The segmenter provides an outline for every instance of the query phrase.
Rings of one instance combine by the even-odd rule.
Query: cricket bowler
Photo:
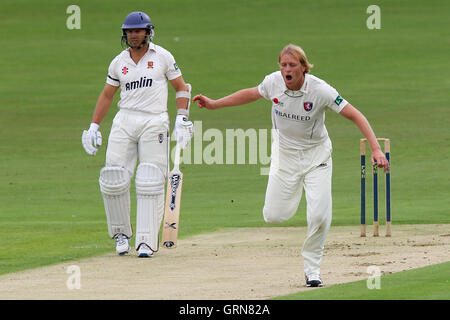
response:
[[[269,223],[283,222],[289,219],[296,213],[304,190],[307,204],[307,234],[302,250],[306,283],[307,287],[318,287],[323,285],[320,273],[320,268],[326,237],[330,227],[332,218],[332,195],[331,191],[332,163],[332,145],[324,123],[326,110],[330,109],[353,121],[368,141],[372,152],[372,165],[376,160],[378,167],[389,168],[389,164],[376,139],[374,132],[364,115],[349,103],[331,86],[323,80],[309,73],[312,66],[309,62],[303,49],[298,46],[290,44],[283,48],[278,59],[280,70],[267,75],[258,86],[241,90],[215,101],[201,94],[194,97],[199,107],[212,110],[230,106],[236,106],[250,103],[262,98],[269,100],[272,106],[271,115],[275,142],[272,146],[272,158],[263,211],[264,220]],[[274,157],[275,152],[279,153]]]
[[[137,203],[135,247],[139,257],[151,257],[159,248],[158,234],[164,211],[164,188],[168,170],[169,138],[169,118],[167,110],[168,90],[168,81],[176,92],[177,115],[173,132],[182,149],[187,145],[193,134],[193,123],[188,121],[191,86],[185,83],[180,70],[172,54],[162,47],[153,42],[154,26],[146,12],[132,12],[126,17],[122,26],[122,46],[126,48],[112,60],[109,66],[105,87],[101,93],[96,104],[90,128],[82,133],[82,143],[85,150],[89,155],[95,155],[103,141],[98,127],[111,106],[116,91],[120,88],[119,110],[114,118],[109,136],[104,169],[100,171],[99,183],[104,202],[109,236],[115,240],[117,254],[122,255],[127,254],[130,249],[129,241],[133,234],[130,218],[130,185],[136,169],[135,184]]]

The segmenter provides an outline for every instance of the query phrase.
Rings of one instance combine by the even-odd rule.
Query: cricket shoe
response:
[[[312,274],[308,276],[305,275],[306,285],[308,287],[322,287],[323,285],[322,279],[321,279],[320,275],[316,274]]]
[[[116,246],[116,253],[119,255],[124,255],[128,253],[130,251],[129,240],[124,234],[119,234],[115,236]]]
[[[138,252],[138,257],[145,258],[149,258],[153,256],[153,252],[151,248],[147,245],[147,244],[143,243],[139,245]]]

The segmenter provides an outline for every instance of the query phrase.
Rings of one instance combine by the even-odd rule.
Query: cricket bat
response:
[[[172,171],[168,173],[167,189],[165,203],[164,220],[162,238],[162,245],[166,248],[176,248],[178,235],[179,223],[180,209],[182,189],[183,175],[179,168],[180,156],[180,147],[177,142],[175,154],[174,165]]]

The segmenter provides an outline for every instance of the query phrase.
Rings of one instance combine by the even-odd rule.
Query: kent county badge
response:
[[[311,102],[304,102],[304,107],[305,111],[309,112],[310,111],[311,111],[313,107],[313,103]]]

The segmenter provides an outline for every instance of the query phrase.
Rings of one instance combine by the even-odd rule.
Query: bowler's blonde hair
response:
[[[300,47],[296,45],[292,44],[289,44],[283,48],[279,55],[279,62],[281,61],[281,57],[285,54],[290,54],[300,62],[302,66],[306,68],[304,73],[309,73],[310,70],[313,66],[313,64],[310,64],[303,49]]]

